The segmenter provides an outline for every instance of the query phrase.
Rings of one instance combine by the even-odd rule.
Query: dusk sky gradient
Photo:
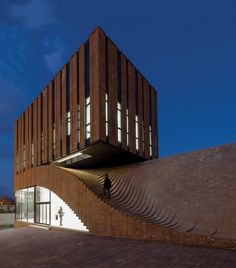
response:
[[[184,0],[164,0],[130,1],[126,0],[112,1],[81,1],[69,0],[65,1],[47,0],[0,0],[0,159],[0,195],[13,195],[13,148],[14,138],[13,127],[15,121],[32,102],[62,66],[88,37],[97,25],[100,25],[107,34],[145,76],[158,91],[159,101],[158,113],[159,123],[159,147],[160,157],[164,157],[232,142],[236,141],[236,0],[200,0],[196,1]]]

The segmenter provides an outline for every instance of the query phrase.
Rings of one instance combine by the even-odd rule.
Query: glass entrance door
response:
[[[50,202],[45,202],[43,203],[36,203],[36,223],[43,224],[45,224],[49,225],[50,223],[50,215],[51,217],[50,213],[51,215],[50,206]]]

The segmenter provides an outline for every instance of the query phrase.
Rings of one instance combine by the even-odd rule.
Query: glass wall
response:
[[[74,229],[77,230],[88,231],[88,230],[78,217],[64,201],[57,195],[53,192],[48,189],[38,186],[28,188],[16,191],[16,220],[21,221],[25,221],[27,222],[54,226]]]
[[[30,187],[32,188],[27,188],[16,192],[16,219],[19,220],[23,221],[34,222],[34,194],[35,190],[34,187]]]

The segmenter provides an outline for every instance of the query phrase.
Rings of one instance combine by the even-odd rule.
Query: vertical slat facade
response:
[[[80,47],[79,52],[79,95],[80,113],[80,148],[83,148],[85,145],[85,46],[84,44]]]
[[[118,144],[117,137],[117,50],[115,46],[111,41],[112,40],[108,40],[108,104],[109,110],[108,114],[109,126],[109,143],[115,146],[119,145]]]
[[[53,161],[53,120],[54,106],[54,102],[53,81],[50,81],[48,88],[48,161],[51,162]]]
[[[56,75],[55,80],[55,85],[56,103],[56,114],[55,119],[56,137],[56,158],[60,158],[61,156],[61,72],[60,72]]]
[[[70,136],[71,148],[72,152],[77,151],[78,147],[77,134],[77,116],[78,96],[78,53],[75,53],[70,60],[70,106],[71,126],[71,132]]]
[[[61,118],[62,122],[62,156],[65,156],[67,153],[67,66],[65,65],[62,70],[62,109],[61,107],[62,114]]]
[[[122,149],[127,150],[127,128],[126,119],[127,101],[127,77],[126,72],[127,74],[126,65],[126,58],[121,52],[121,109],[122,109],[121,113],[122,113],[121,117],[122,135]]]
[[[133,153],[136,153],[135,140],[135,69],[132,63],[129,60],[128,65],[128,81],[129,89],[128,87],[129,95],[129,151]]]

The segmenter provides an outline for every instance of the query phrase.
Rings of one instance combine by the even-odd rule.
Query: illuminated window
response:
[[[126,133],[127,137],[127,146],[129,146],[129,112],[127,108],[126,111],[126,119],[127,131]]]
[[[80,143],[80,106],[78,103],[77,110],[77,142],[79,146]]]
[[[71,132],[71,123],[70,116],[70,112],[71,111],[67,112],[67,136],[69,136]]]
[[[106,136],[107,138],[109,133],[108,126],[108,95],[106,92],[105,99],[105,113],[106,127]]]
[[[152,128],[153,127],[149,126],[149,143],[150,147],[149,145],[150,153],[150,157],[152,157]]]
[[[35,165],[34,164],[34,145],[32,142],[31,147],[31,166]]]
[[[136,149],[138,152],[139,148],[139,126],[138,117],[136,114],[135,119],[135,131],[136,145]]]
[[[121,104],[119,103],[117,103],[117,122],[118,138],[118,142],[121,143],[122,139],[122,135],[121,120]]]
[[[86,139],[89,143],[90,135],[90,97],[88,97],[86,98],[85,111],[85,129],[86,135]]]

